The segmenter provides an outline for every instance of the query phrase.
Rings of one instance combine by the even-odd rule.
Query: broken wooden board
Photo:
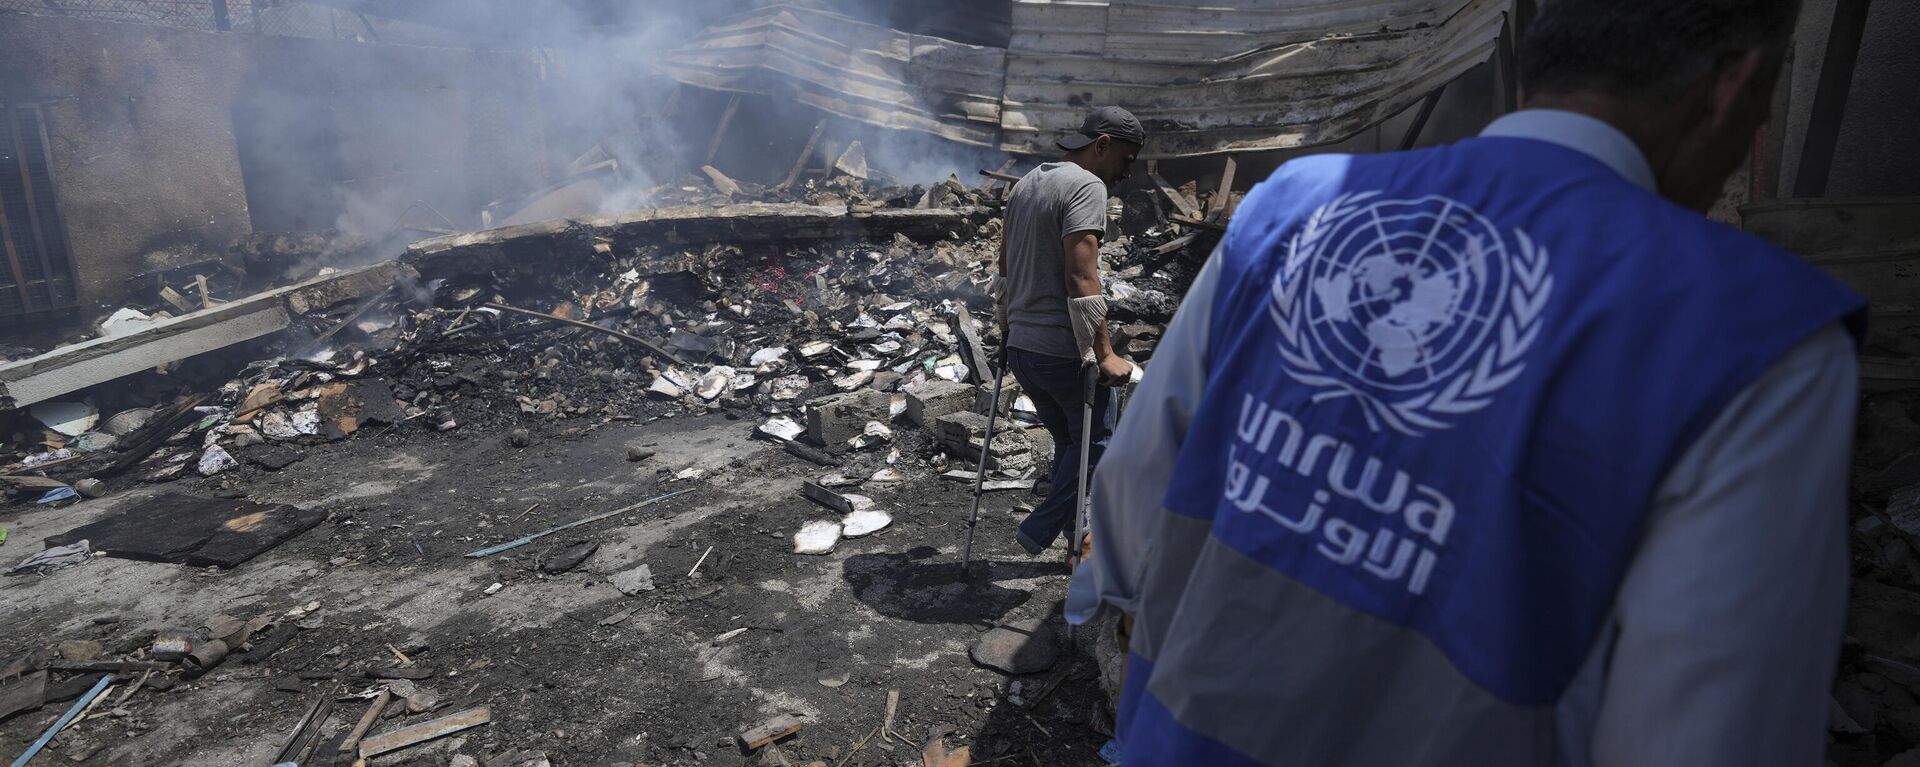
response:
[[[743,753],[750,754],[770,744],[797,734],[804,723],[801,718],[791,715],[782,715],[762,724],[739,733],[736,738]]]
[[[479,707],[442,718],[366,738],[360,742],[360,756],[364,759],[441,737],[490,722],[490,710],[486,707]]]
[[[288,327],[293,317],[390,287],[398,280],[417,277],[408,266],[395,262],[386,262],[327,275],[169,319],[160,320],[140,330],[120,336],[98,338],[57,348],[41,355],[0,365],[0,409],[21,407],[276,332]]]
[[[325,511],[282,504],[268,504],[246,499],[207,499],[167,492],[100,520],[45,539],[47,547],[66,545],[83,539],[90,541],[93,549],[111,556],[136,560],[174,563],[197,567],[234,567],[318,525],[326,516]]]

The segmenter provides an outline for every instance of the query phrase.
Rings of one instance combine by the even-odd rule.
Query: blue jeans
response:
[[[1084,412],[1082,366],[1078,359],[1058,357],[1011,347],[1008,351],[1008,367],[1034,405],[1041,422],[1054,441],[1050,493],[1019,526],[1017,539],[1031,555],[1044,551],[1061,534],[1073,528],[1080,503],[1078,488]],[[1093,400],[1092,441],[1088,456],[1089,474],[1098,462],[1113,432],[1118,409],[1116,391],[1099,385]]]

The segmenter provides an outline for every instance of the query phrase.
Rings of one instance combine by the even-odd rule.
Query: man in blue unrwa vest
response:
[[[1123,611],[1134,619],[1118,728],[1129,765],[1820,765],[1830,684],[1842,633],[1847,567],[1844,501],[1856,382],[1855,335],[1863,301],[1791,255],[1703,217],[1765,115],[1797,8],[1792,0],[1556,0],[1544,4],[1520,56],[1524,110],[1495,120],[1477,139],[1409,153],[1298,158],[1252,190],[1177,314],[1094,479],[1094,555],[1076,574],[1068,613],[1082,623]]]

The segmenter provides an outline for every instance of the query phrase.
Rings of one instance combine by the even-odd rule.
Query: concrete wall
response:
[[[1920,19],[1920,3],[1904,0],[1879,0],[1872,2],[1827,188],[1828,197],[1920,196],[1920,95]],[[1805,0],[1797,31],[1780,180],[1783,193],[1793,188],[1833,12],[1834,0]]]
[[[85,309],[112,308],[134,294],[149,299],[152,286],[127,279],[150,269],[151,262],[191,260],[195,253],[223,252],[234,237],[253,230],[235,128],[236,106],[273,111],[277,102],[302,105],[301,114],[329,119],[339,146],[322,150],[340,178],[325,192],[340,203],[305,224],[316,230],[343,224],[384,231],[412,200],[425,200],[463,226],[476,224],[481,203],[540,182],[540,151],[508,153],[503,148],[541,143],[535,99],[539,70],[527,55],[209,32],[9,14],[0,16],[0,98],[42,103],[46,109],[58,201],[68,227]],[[301,136],[282,146],[268,145],[254,156],[279,157],[315,151]],[[284,131],[266,130],[266,142]]]

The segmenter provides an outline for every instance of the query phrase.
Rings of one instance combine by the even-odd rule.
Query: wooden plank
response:
[[[369,707],[337,750],[342,753],[351,753],[355,751],[366,734],[370,729],[393,696],[391,689],[383,689],[372,702]]]
[[[490,709],[483,706],[438,719],[367,738],[361,742],[359,751],[361,758],[369,758],[491,722]]]
[[[1794,185],[1794,197],[1815,198],[1824,196],[1867,20],[1871,0],[1835,0],[1826,48],[1804,138]]]
[[[742,96],[738,93],[734,93],[730,98],[715,129],[704,159],[701,165],[711,165],[724,139],[726,133],[739,107]]]
[[[1230,154],[1225,157],[1225,162],[1219,185],[1216,194],[1208,201],[1206,221],[1220,222],[1227,213],[1230,206],[1231,192],[1237,166],[1237,162],[1234,156]]]
[[[826,126],[826,120],[820,120],[816,124],[798,157],[786,177],[776,188],[783,189],[791,187],[798,179],[805,167],[807,161],[813,153]]]
[[[1182,215],[1169,216],[1169,220],[1176,223],[1191,227],[1217,232],[1226,232],[1226,227],[1220,224],[1208,221],[1198,219]]]
[[[1017,183],[1022,177],[997,171],[989,171],[981,168],[979,174],[990,179],[989,184],[997,184],[1003,182],[1010,184]]]
[[[1203,218],[1202,212],[1198,208],[1197,204],[1187,198],[1157,173],[1157,161],[1148,161],[1148,174],[1160,192],[1166,197],[1188,218],[1197,220]]]
[[[750,754],[768,745],[798,733],[803,724],[803,719],[790,715],[783,715],[739,733],[736,738],[743,752]]]
[[[985,190],[991,191],[997,188],[1000,183],[1004,182],[1010,184],[1017,182],[1018,177],[1009,173],[1017,164],[1017,159],[1010,157],[995,172],[987,172],[983,170],[982,174],[989,177],[989,181],[983,186]]]

